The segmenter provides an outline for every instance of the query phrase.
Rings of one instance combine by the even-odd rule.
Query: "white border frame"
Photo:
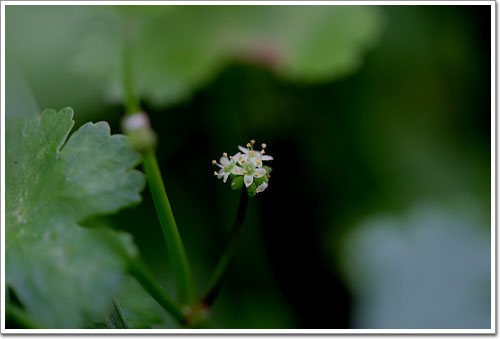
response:
[[[488,1],[2,1],[0,10],[1,28],[1,95],[2,99],[0,131],[1,135],[1,164],[0,177],[1,181],[0,192],[1,213],[0,217],[1,223],[1,306],[0,332],[4,334],[164,334],[496,334],[496,201],[496,68],[496,1]],[[491,149],[491,329],[486,329],[251,329],[247,330],[229,329],[139,329],[73,329],[5,329],[5,195],[5,9],[6,5],[91,5],[95,6],[110,5],[280,5],[301,5],[314,6],[337,5],[489,5],[491,9]]]

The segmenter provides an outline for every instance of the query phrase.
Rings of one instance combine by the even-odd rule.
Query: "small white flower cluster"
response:
[[[246,146],[246,148],[238,146],[240,152],[228,157],[228,153],[223,153],[223,155],[220,159],[220,164],[213,160],[212,164],[217,165],[221,169],[213,174],[226,183],[229,176],[233,178],[232,186],[236,189],[242,187],[237,183],[241,182],[241,177],[243,177],[243,181],[249,192],[249,193],[254,190],[256,194],[264,191],[268,186],[268,181],[270,177],[269,173],[271,169],[267,166],[263,166],[263,161],[273,160],[273,156],[265,155],[266,144],[262,144],[262,151],[257,151],[253,149],[256,140],[251,140]]]

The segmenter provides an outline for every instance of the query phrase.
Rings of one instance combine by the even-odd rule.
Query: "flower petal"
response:
[[[220,161],[223,166],[226,166],[230,164],[231,162],[228,157],[223,156],[223,157],[220,158]]]
[[[223,181],[225,184],[230,174],[229,172],[225,172],[223,176],[224,178],[223,177]]]
[[[242,154],[238,159],[238,164],[242,165],[248,162],[249,160],[249,156],[246,154]]]
[[[248,187],[253,183],[253,176],[249,175],[245,175],[244,178],[244,182],[247,188]]]
[[[262,157],[262,161],[274,160],[273,159],[273,157],[268,155],[263,155]]]
[[[236,154],[232,156],[232,160],[236,162],[240,159],[241,155],[241,153],[240,152],[236,153]]]
[[[259,178],[265,175],[266,175],[267,172],[266,169],[262,168],[258,168],[254,170],[253,173],[256,178]]]
[[[262,166],[262,162],[259,158],[254,156],[255,157],[250,157],[249,160],[255,167],[260,167]]]
[[[221,179],[223,177],[224,173],[224,169],[222,168],[221,168],[218,173],[218,179]]]
[[[259,186],[257,187],[256,192],[259,193],[264,191],[268,186],[269,185],[265,182],[263,183]]]
[[[242,175],[244,174],[244,170],[241,167],[235,166],[231,169],[231,173],[235,175]]]
[[[249,150],[248,149],[241,146],[238,146],[238,149],[242,152],[246,154],[248,154]]]

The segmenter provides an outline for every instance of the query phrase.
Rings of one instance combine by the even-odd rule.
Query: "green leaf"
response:
[[[112,305],[110,309],[107,321],[108,325],[109,328],[118,329],[125,329],[129,328],[129,327],[128,323],[123,314],[123,312],[120,306],[116,300],[112,300]]]
[[[25,79],[14,65],[6,69],[6,113],[11,114],[16,113],[16,114],[27,118],[39,113],[40,111],[31,91]]]
[[[135,279],[128,277],[125,281],[122,289],[117,297],[124,315],[131,328],[178,328],[179,325],[165,311],[139,284]]]
[[[78,120],[85,121],[97,116],[95,112],[107,102],[123,105],[122,60],[124,38],[130,38],[133,51],[133,85],[139,97],[159,106],[174,103],[187,98],[195,91],[214,79],[229,62],[239,60],[261,64],[287,79],[299,82],[331,81],[355,71],[361,66],[365,52],[378,41],[384,27],[385,19],[383,9],[376,6],[48,6],[7,6],[6,11],[6,35],[7,71],[15,61],[33,88],[35,96],[42,107],[59,105],[65,102],[72,102],[79,113]],[[75,82],[79,84],[78,91],[73,90]]]
[[[144,185],[143,174],[132,169],[140,160],[140,155],[132,151],[126,137],[119,135],[110,135],[110,129],[107,123],[86,123],[67,139],[73,124],[73,112],[70,107],[60,111],[48,110],[29,119],[13,114],[7,118],[6,149],[6,284],[14,289],[27,313],[49,328],[73,328],[83,326],[88,318],[104,315],[124,276],[125,264],[122,251],[126,251],[128,255],[134,255],[135,249],[129,236],[101,228],[89,229],[79,226],[78,222],[89,216],[112,212],[140,201],[140,191]]]
[[[72,66],[82,74],[92,77],[100,77],[103,83],[108,83],[108,95],[119,103],[123,96],[121,90],[123,78],[121,60],[125,41],[131,50],[133,82],[138,96],[158,105],[168,104],[189,96],[191,92],[215,77],[220,70],[232,60],[241,60],[262,65],[269,68],[288,80],[304,82],[329,81],[355,71],[361,64],[363,52],[378,40],[383,27],[383,18],[380,9],[374,6],[156,6],[145,11],[135,7],[118,6],[111,8],[95,8],[95,16],[102,24],[90,27],[88,37],[84,40],[78,53],[73,60]]]
[[[481,218],[479,209],[472,204],[468,205],[447,206],[433,201],[412,208],[406,215],[380,215],[370,217],[348,233],[339,255],[354,299],[352,319],[354,328],[491,328],[491,288],[490,237],[484,230],[483,223],[488,224],[489,220]]]

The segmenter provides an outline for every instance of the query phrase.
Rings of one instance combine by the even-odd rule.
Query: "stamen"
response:
[[[265,143],[262,143],[261,146],[264,150],[267,146]]]
[[[246,162],[245,159],[242,159],[241,162],[242,164]]]
[[[232,159],[233,157],[234,156],[229,156],[229,159]]]
[[[227,157],[227,153],[225,151],[223,154],[224,157]]]
[[[257,160],[257,164],[260,165],[262,164],[262,161],[261,160]]]
[[[250,152],[249,150],[249,154],[253,155],[255,153],[252,149]]]
[[[218,174],[215,170],[214,172],[214,176],[218,176]]]
[[[253,146],[255,144],[255,140],[250,140],[250,142]]]
[[[216,163],[216,160],[212,160],[212,164],[215,165],[216,165],[217,161]]]
[[[265,154],[265,150],[263,148],[261,151],[261,154]]]
[[[244,175],[248,174],[248,173],[245,169],[243,172]]]
[[[249,143],[247,143],[246,147],[247,145],[247,149],[248,147],[249,149],[253,146]]]

